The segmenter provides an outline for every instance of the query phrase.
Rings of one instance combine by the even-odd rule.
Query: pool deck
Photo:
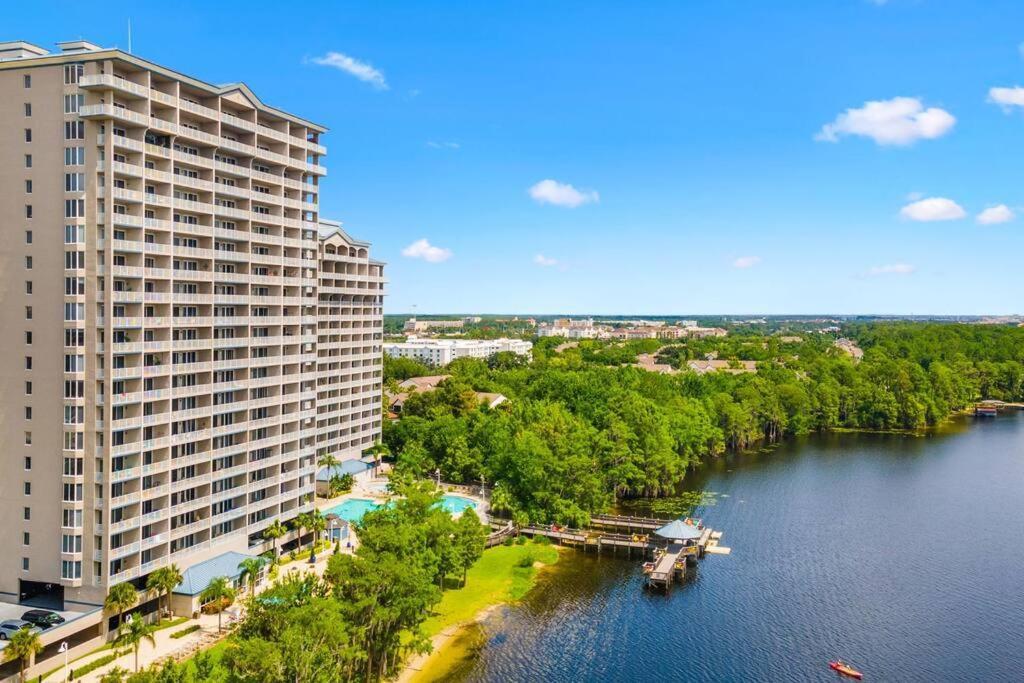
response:
[[[366,482],[356,482],[351,491],[338,497],[323,500],[317,504],[317,509],[324,514],[348,500],[356,499],[369,500],[379,504],[384,502],[391,496],[381,488],[387,484],[387,479],[376,479]],[[442,484],[441,490],[443,494],[468,499],[474,503],[474,512],[479,516],[481,523],[488,524],[488,501],[478,495],[467,492],[461,487]],[[462,513],[452,514],[456,518]]]

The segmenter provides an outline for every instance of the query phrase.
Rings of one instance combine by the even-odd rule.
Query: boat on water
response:
[[[859,671],[841,660],[831,661],[829,665],[831,669],[842,675],[859,680],[863,679],[863,674]]]
[[[998,415],[998,407],[994,404],[981,403],[976,405],[974,413],[976,417],[994,417]]]

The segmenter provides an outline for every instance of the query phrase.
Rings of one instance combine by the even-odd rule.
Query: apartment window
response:
[[[25,369],[27,370],[31,370],[32,368],[32,357],[30,356],[25,356]]]
[[[31,168],[32,166],[32,155],[27,153],[24,157],[25,165],[26,168]]]
[[[26,218],[31,219],[33,216],[33,206],[31,205],[25,205],[25,214]]]
[[[77,84],[84,71],[84,64],[71,64],[69,65],[65,65],[64,70],[64,83],[68,85]]]
[[[26,269],[32,269],[33,265],[32,256],[26,256],[25,259],[25,265]]]
[[[32,282],[30,281],[26,281],[25,284],[26,290],[26,294],[30,296],[33,292],[32,291]]]
[[[77,113],[84,102],[84,94],[73,94],[64,96],[64,114]]]
[[[33,342],[32,341],[32,332],[30,331],[26,331],[25,334],[25,343],[30,346]]]
[[[28,532],[23,532],[23,545],[25,546],[29,546],[30,544],[30,533]]]
[[[32,107],[31,103],[24,103],[24,113],[25,117],[31,117],[32,115]]]
[[[65,200],[65,218],[85,217],[85,199],[71,199],[69,200]]]
[[[84,147],[65,147],[65,165],[70,166],[84,165],[85,161],[84,154],[85,150]]]
[[[24,409],[25,415],[25,419],[27,420],[31,420],[32,418],[32,410],[31,406],[26,406]]]
[[[85,241],[85,226],[79,225],[65,225],[65,236],[64,240],[65,244],[84,243]]]
[[[24,482],[23,491],[24,491],[24,495],[31,495],[31,482]]]
[[[85,191],[85,177],[84,173],[65,173],[65,192],[80,192]]]
[[[31,517],[31,508],[29,507],[24,507],[23,510],[23,519],[26,521],[30,521]]]
[[[26,180],[25,181],[25,192],[30,195],[33,191],[33,187],[32,180],[28,179]]]
[[[26,230],[25,232],[25,236],[26,244],[32,244],[33,235],[31,230]]]
[[[33,311],[31,306],[26,306],[25,309],[25,319],[30,321],[33,317]]]
[[[24,469],[27,470],[31,470],[32,468],[32,464],[31,457],[27,455],[24,459]]]
[[[70,122],[65,122],[64,135],[65,140],[85,140],[84,121],[68,121]]]
[[[27,128],[25,129],[24,130],[25,138],[25,142],[27,143],[31,143],[32,141],[32,130],[31,128]]]
[[[23,571],[29,571],[30,561],[29,563],[29,558],[23,556],[22,561],[22,565]],[[25,76],[26,79],[30,78],[29,76]],[[25,87],[29,87],[31,86],[27,86]]]
[[[32,382],[30,381],[26,381],[25,384],[25,394],[28,395],[32,395],[32,389],[33,391]]]
[[[31,88],[31,75],[24,75],[23,78],[23,82],[24,88]]]

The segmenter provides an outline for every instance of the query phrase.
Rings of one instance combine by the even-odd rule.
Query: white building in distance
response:
[[[595,325],[592,318],[586,319],[556,319],[549,325],[542,324],[537,330],[538,337],[562,337],[570,339],[590,339],[602,337],[607,332],[608,328]]]
[[[394,358],[411,358],[428,365],[437,367],[444,366],[459,358],[476,358],[485,359],[499,352],[511,352],[529,357],[532,349],[532,343],[524,340],[503,338],[492,340],[476,340],[426,339],[410,337],[406,342],[384,343],[384,353]]]

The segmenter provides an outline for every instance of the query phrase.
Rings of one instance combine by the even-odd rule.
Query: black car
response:
[[[25,621],[44,629],[66,622],[64,617],[54,612],[40,609],[34,609],[25,612],[21,618]]]

